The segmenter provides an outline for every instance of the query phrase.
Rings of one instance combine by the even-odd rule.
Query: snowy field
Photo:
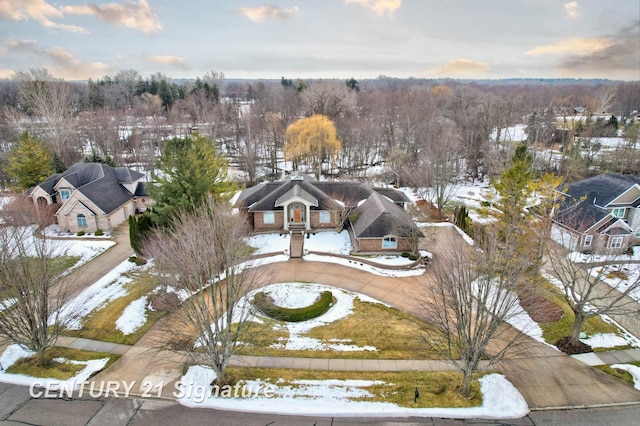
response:
[[[454,418],[519,418],[524,416],[530,411],[523,397],[511,383],[500,374],[490,374],[480,379],[483,403],[480,407],[460,408],[425,408],[413,409],[389,403],[360,401],[356,401],[351,398],[365,398],[371,395],[366,388],[374,382],[367,381],[348,381],[340,380],[324,381],[306,380],[297,382],[295,388],[288,386],[279,386],[275,380],[275,395],[270,398],[261,394],[248,400],[240,398],[224,398],[205,395],[200,395],[196,392],[187,393],[177,402],[189,407],[208,408],[278,414],[307,415],[326,415],[330,413],[335,416],[348,417],[407,417],[412,416]],[[201,366],[191,366],[181,380],[182,385],[188,389],[208,389],[210,384],[215,378],[215,373],[212,369]],[[255,388],[266,385],[258,380],[244,383],[248,388]]]
[[[276,253],[284,253],[285,250],[289,250],[290,246],[290,238],[289,234],[282,235],[275,233],[271,233],[269,234],[260,234],[249,237],[246,240],[248,245],[257,249],[257,251],[253,254]]]

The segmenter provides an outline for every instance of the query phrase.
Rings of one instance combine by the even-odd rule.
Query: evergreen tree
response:
[[[166,144],[164,152],[157,164],[158,173],[152,174],[154,183],[148,186],[149,195],[154,199],[154,206],[151,216],[155,224],[159,226],[166,226],[178,212],[187,212],[196,210],[210,197],[216,200],[227,198],[235,187],[234,183],[228,178],[228,163],[224,156],[218,153],[213,143],[208,139],[196,133],[192,136],[171,139]]]
[[[64,163],[62,159],[58,154],[54,152],[51,159],[50,164],[55,173],[60,173],[64,172],[67,168],[66,164]]]
[[[25,191],[41,182],[55,172],[51,165],[52,155],[45,145],[35,137],[24,131],[19,137],[16,145],[9,154],[8,161],[7,172],[11,179],[14,187],[18,190]]]

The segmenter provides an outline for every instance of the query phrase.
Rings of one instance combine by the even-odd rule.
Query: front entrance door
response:
[[[301,210],[299,209],[295,209],[293,219],[294,217],[294,223],[300,223],[301,221]]]

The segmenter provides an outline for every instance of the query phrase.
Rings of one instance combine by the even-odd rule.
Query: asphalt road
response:
[[[520,419],[487,420],[481,419],[393,418],[332,418],[329,412],[326,417],[313,417],[291,416],[186,408],[173,401],[135,398],[64,399],[54,398],[31,398],[28,387],[3,383],[0,383],[0,425],[96,426],[139,425],[161,426],[166,425],[235,425],[310,426],[369,425],[449,425],[454,424],[477,425],[609,425],[636,425],[640,416],[640,404],[613,407],[561,410],[534,411]]]

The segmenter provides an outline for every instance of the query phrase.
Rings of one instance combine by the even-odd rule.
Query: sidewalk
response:
[[[589,366],[608,365],[619,363],[628,363],[638,361],[640,361],[640,349],[628,349],[626,350],[619,350],[603,352],[594,352],[582,354],[572,355],[573,358],[578,360]]]

